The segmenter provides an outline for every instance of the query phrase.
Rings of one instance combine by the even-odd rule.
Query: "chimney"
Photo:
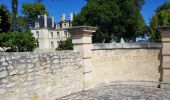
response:
[[[40,15],[38,15],[38,20],[40,17]]]
[[[52,17],[52,28],[54,28],[54,17]]]
[[[65,19],[65,15],[64,13],[61,17],[61,21],[64,21]]]
[[[70,13],[70,20],[72,23],[73,19],[73,13]]]
[[[35,28],[39,28],[40,27],[39,22],[40,15],[38,15],[38,19],[36,23],[35,21]]]
[[[74,15],[75,17],[76,13],[75,11],[73,15]]]
[[[47,27],[47,16],[48,15],[44,14],[44,27],[48,28]]]

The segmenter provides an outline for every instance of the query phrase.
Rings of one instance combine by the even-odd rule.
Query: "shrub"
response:
[[[65,41],[60,41],[59,44],[58,48],[56,48],[57,51],[64,50],[73,50],[73,46],[71,38],[69,38]]]
[[[0,47],[5,48],[11,48],[6,50],[8,52],[22,52],[33,51],[36,46],[36,42],[34,36],[33,38],[32,33],[28,32],[13,32],[9,33],[1,33],[0,36]]]

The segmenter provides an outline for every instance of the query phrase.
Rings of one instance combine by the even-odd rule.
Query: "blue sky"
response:
[[[44,0],[43,2],[46,6],[47,11],[49,12],[50,16],[54,16],[54,17],[56,21],[60,21],[60,16],[64,13],[66,14],[66,18],[69,18],[69,13],[72,12],[78,12],[76,13],[80,12],[81,8],[86,4],[86,1],[84,0]],[[154,11],[155,9],[166,1],[168,0],[145,0],[145,4],[142,9],[141,14],[142,14],[144,18],[146,23],[149,24],[150,20],[152,17],[154,13]],[[33,2],[36,0],[19,0],[19,14],[21,11],[22,3],[25,2]],[[11,0],[0,0],[0,3],[3,3],[7,5],[10,10],[11,10]]]

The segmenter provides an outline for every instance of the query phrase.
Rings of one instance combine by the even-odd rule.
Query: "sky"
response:
[[[59,22],[60,20],[60,16],[63,14],[65,14],[67,19],[68,19],[71,12],[75,12],[78,13],[80,12],[82,7],[87,4],[85,0],[43,0],[44,5],[45,3],[46,8],[49,13],[50,16],[54,16],[55,20],[55,21]],[[145,4],[143,6],[141,13],[142,14],[147,25],[149,25],[150,20],[155,13],[154,10],[161,5],[166,1],[168,0],[145,0]],[[22,3],[23,4],[25,2],[33,2],[36,0],[19,0],[19,14],[21,14]],[[0,0],[0,4],[4,3],[4,4],[8,6],[8,7],[11,11],[11,1],[13,0]]]

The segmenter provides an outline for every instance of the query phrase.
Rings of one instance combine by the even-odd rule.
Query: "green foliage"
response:
[[[24,4],[23,7],[24,9],[22,10],[24,15],[24,17],[21,16],[17,17],[18,15],[18,0],[12,0],[12,11],[11,15],[8,11],[8,15],[7,12],[3,12],[8,10],[5,9],[4,11],[4,8],[0,7],[0,32],[0,47],[1,47],[5,50],[3,51],[12,52],[18,52],[33,51],[36,46],[36,42],[34,37],[32,37],[32,33],[30,32],[29,25],[32,25],[32,22],[34,22],[38,15],[41,14],[48,13],[45,11],[45,7],[43,4],[37,3],[30,4],[28,3]],[[12,25],[11,28],[12,33],[1,33],[2,32],[8,32],[3,30],[6,29],[5,28],[9,30],[10,24]],[[40,2],[42,0],[37,0],[38,3],[38,1]],[[2,29],[3,27],[4,29]],[[5,22],[7,23],[4,23]],[[6,50],[7,49],[9,50]]]
[[[9,15],[8,16],[9,12],[5,5],[0,5],[0,33],[7,32],[10,30],[10,24],[8,19]]]
[[[155,10],[156,13],[152,18],[150,25],[151,26],[154,28],[158,27],[159,26],[163,26],[170,25],[170,2],[165,2],[164,4],[157,8],[156,12]]]
[[[30,28],[23,16],[18,16],[17,19],[18,23],[17,21],[18,25],[18,27],[17,31],[21,32],[25,32],[30,31]],[[8,21],[10,25],[8,27],[12,25],[12,16],[13,16],[10,12],[8,15]],[[14,31],[12,29],[9,31]],[[12,27],[11,26],[11,28],[12,28]]]
[[[36,3],[24,3],[22,6],[22,13],[24,16],[25,22],[27,22],[32,28],[34,26],[34,22],[38,20],[37,19],[38,15],[47,14],[49,13],[47,12],[44,4],[35,2]]]
[[[156,34],[151,34],[150,41],[155,42],[161,42],[162,41],[161,32],[157,30],[153,29],[153,30],[155,33]]]
[[[156,28],[158,25],[158,18],[155,14],[155,16],[153,16],[151,23],[150,22],[151,27]]]
[[[56,50],[60,50],[58,51],[63,50],[73,50],[73,46],[71,38],[69,38],[65,41],[60,41],[59,44],[58,48],[56,48]]]
[[[168,10],[158,12],[160,13],[156,16],[158,16],[158,24],[159,26],[163,26],[170,25],[170,9]]]
[[[170,2],[165,2],[165,3],[156,9],[155,12],[157,12],[157,13],[161,11],[168,10],[170,9]]]
[[[82,9],[80,13],[74,17],[74,21],[73,24],[74,26],[85,25],[95,26],[99,28],[98,29],[96,33],[94,34],[93,38],[93,42],[101,43],[102,42],[111,42],[113,39],[118,42],[122,36],[126,41],[134,40],[136,36],[143,34],[143,28],[145,25],[142,15],[140,14],[141,6],[143,5],[144,1],[145,0],[88,0],[87,5],[84,7]]]
[[[29,25],[23,16],[18,16],[18,21],[19,31],[22,32],[26,32],[30,31],[30,29]]]
[[[122,34],[123,38],[127,41],[131,40],[134,41],[137,35],[138,36],[143,35],[143,28],[146,26],[142,15],[140,14],[140,10],[141,10],[143,3],[144,5],[144,0],[119,0],[117,1],[120,6],[120,7],[122,14],[121,19],[120,17],[121,21],[121,27],[125,27],[122,29],[125,31],[121,32],[124,34]]]
[[[170,25],[170,2],[165,2],[164,4],[157,8],[156,12],[155,10],[156,14],[152,17],[152,19],[150,23],[150,28],[147,28],[151,31],[148,31],[150,38],[151,36],[150,40],[152,41],[156,41],[160,42],[161,40],[161,35],[159,31],[157,29],[158,26],[165,26]]]
[[[41,13],[38,14],[41,14],[44,10],[45,6],[42,4],[38,3],[34,3],[29,5],[29,3],[25,3],[24,6],[23,12],[22,12],[25,16],[25,24],[27,25],[21,26],[19,22],[18,24],[18,17],[17,19],[18,13],[18,0],[12,0],[12,24],[11,31],[16,32],[16,31],[20,31],[24,28],[27,28],[24,30],[28,30],[27,29],[30,24],[32,27],[33,23],[34,21],[35,23],[35,15],[37,19],[37,15],[34,13],[37,13],[37,11]],[[40,2],[44,0],[35,0],[36,2]],[[31,15],[32,14],[34,15]]]
[[[157,30],[157,29],[150,26],[146,26],[148,27],[145,27],[145,33],[150,37],[149,40],[149,41],[154,42],[161,42],[161,32]]]
[[[10,36],[9,33],[1,33],[0,36],[0,47],[4,48],[11,47],[11,43],[12,44],[10,40],[9,39]]]
[[[29,51],[33,51],[36,46],[36,42],[34,37],[32,37],[32,33],[28,32],[27,33],[21,32],[13,32],[9,33],[4,33],[0,34],[0,47],[5,48],[10,48],[10,49],[6,51],[15,52],[22,52]]]

